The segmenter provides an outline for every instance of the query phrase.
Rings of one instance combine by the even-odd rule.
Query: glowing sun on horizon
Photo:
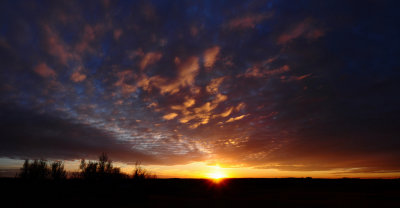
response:
[[[213,171],[208,173],[206,177],[215,181],[218,181],[227,177],[227,174],[218,166],[216,166]]]
[[[226,177],[226,175],[224,173],[220,172],[213,172],[208,174],[208,178],[213,179],[221,179]]]

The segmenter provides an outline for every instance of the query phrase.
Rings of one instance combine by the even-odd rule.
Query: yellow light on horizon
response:
[[[219,179],[224,178],[227,176],[221,172],[212,172],[214,173],[210,173],[208,174],[208,178],[215,179]]]
[[[214,182],[218,182],[222,179],[227,177],[227,174],[217,165],[212,169],[214,169],[213,171],[208,173],[206,176],[206,178],[212,179]]]

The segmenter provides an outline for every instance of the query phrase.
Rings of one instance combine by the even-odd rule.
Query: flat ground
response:
[[[216,183],[209,180],[195,179],[156,179],[136,182],[132,180],[110,181],[101,182],[97,181],[70,180],[64,181],[44,181],[28,182],[17,179],[1,178],[0,183],[3,193],[1,197],[2,204],[9,203],[15,207],[118,207],[243,207],[363,207],[400,207],[400,179],[388,180],[342,179],[229,179]]]

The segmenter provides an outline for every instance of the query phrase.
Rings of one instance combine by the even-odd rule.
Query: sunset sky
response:
[[[161,177],[184,177],[197,178],[219,173],[226,177],[400,177],[400,13],[397,1],[366,0],[362,1],[317,0],[289,1],[270,0],[238,1],[210,1],[2,1],[0,8],[0,176],[15,175],[24,159],[64,160],[69,171],[77,170],[79,158],[96,159],[101,152],[106,152],[118,167],[129,173],[137,160]]]

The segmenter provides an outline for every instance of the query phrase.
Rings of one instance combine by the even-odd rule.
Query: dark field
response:
[[[79,180],[29,182],[18,179],[10,179],[2,178],[1,182],[2,196],[2,204],[8,203],[14,207],[148,207],[400,207],[400,179],[388,180],[342,179],[227,179],[217,184],[209,180],[195,179],[152,179],[140,181],[127,180],[98,182],[94,181],[90,182]]]

